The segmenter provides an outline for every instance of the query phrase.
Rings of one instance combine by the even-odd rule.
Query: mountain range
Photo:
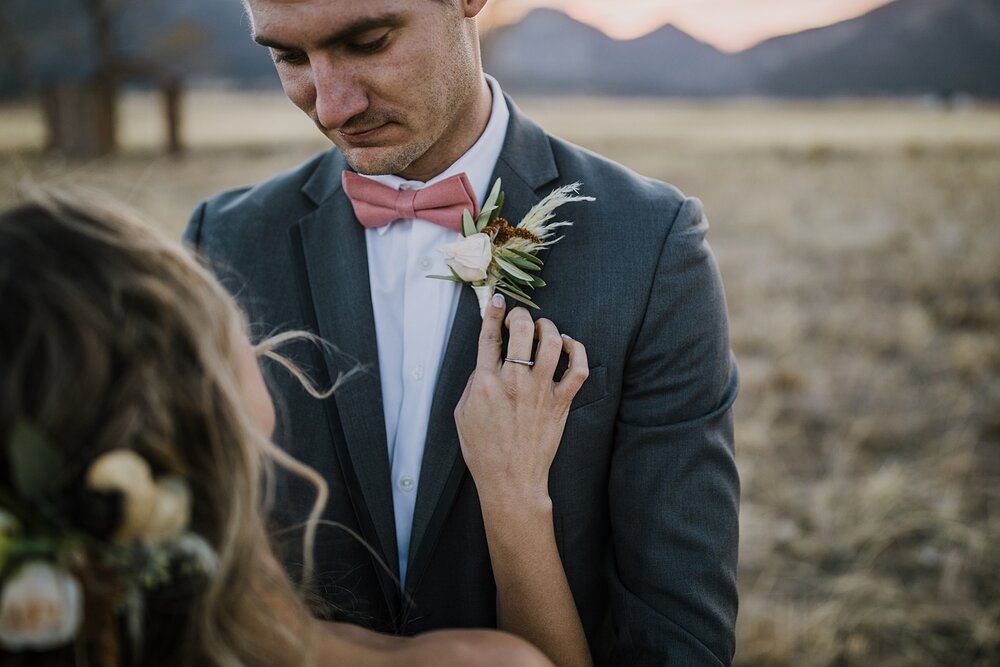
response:
[[[773,38],[740,53],[725,53],[669,25],[636,39],[621,42],[558,11],[535,9],[521,21],[483,35],[484,67],[513,92],[581,94],[708,96],[750,95],[795,97],[920,95],[961,93],[1000,99],[1000,0],[896,0],[858,18],[787,36]],[[178,75],[190,82],[223,80],[244,87],[277,86],[277,79],[265,50],[252,44],[241,4],[234,0],[121,0],[116,32],[122,61],[140,82],[164,74]],[[0,7],[0,94],[15,94],[61,81],[85,78],[94,67],[81,0],[5,0]]]
[[[485,37],[484,54],[488,70],[510,89],[531,92],[709,96],[742,95],[807,96],[865,96],[967,93],[987,97],[1000,97],[1000,0],[897,0],[857,18],[792,35],[773,38],[740,53],[726,54],[669,25],[636,40],[618,41],[557,11],[538,9],[529,14],[519,23],[498,29]]]

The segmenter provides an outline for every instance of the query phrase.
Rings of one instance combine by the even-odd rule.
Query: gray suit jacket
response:
[[[558,545],[583,624],[599,665],[729,665],[734,652],[739,483],[734,462],[731,409],[739,385],[728,339],[726,307],[718,270],[704,237],[708,226],[698,200],[546,134],[508,102],[513,115],[494,177],[503,178],[506,218],[515,221],[556,186],[579,181],[598,201],[567,206],[559,213],[576,223],[547,254],[542,276],[548,285],[534,293],[542,315],[587,346],[592,374],[575,400],[549,479]],[[475,488],[460,454],[452,412],[474,366],[480,318],[472,289],[463,289],[435,394],[416,502],[406,594],[394,582],[398,561],[364,233],[339,182],[347,163],[335,149],[255,187],[223,193],[197,207],[184,238],[201,252],[247,311],[256,335],[292,328],[312,330],[337,347],[333,351],[300,344],[289,355],[323,384],[361,363],[368,366],[323,403],[309,397],[287,375],[271,374],[281,413],[277,442],[326,477],[332,496],[323,518],[339,525],[321,528],[317,546],[318,594],[330,603],[328,615],[385,631],[413,634],[440,627],[495,627],[495,587]],[[313,488],[291,476],[279,476],[274,521],[277,528],[301,524],[315,496]],[[283,558],[293,573],[301,559],[297,531],[286,531]]]

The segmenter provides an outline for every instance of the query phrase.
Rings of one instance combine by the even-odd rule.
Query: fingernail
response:
[[[573,339],[572,337],[567,334],[561,334],[562,338],[572,341]]]
[[[491,302],[493,306],[499,308],[505,306],[505,300],[502,294],[495,294],[492,298],[492,302]]]

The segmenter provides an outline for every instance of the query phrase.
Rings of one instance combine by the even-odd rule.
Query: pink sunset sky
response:
[[[670,23],[699,39],[726,51],[742,50],[770,37],[796,32],[859,16],[892,0],[494,0],[492,14],[486,19],[491,23],[503,23],[515,21],[532,9],[543,7],[559,9],[579,20],[595,26],[615,38],[626,39],[637,37]]]

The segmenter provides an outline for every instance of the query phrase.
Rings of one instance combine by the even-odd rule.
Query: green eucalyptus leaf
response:
[[[498,203],[502,201],[501,180],[498,178],[495,182],[491,191],[477,219],[477,230],[482,231],[487,225],[491,223],[496,216],[499,215],[500,207]]]
[[[526,271],[534,271],[539,268],[534,264],[516,255],[509,255],[503,259]]]
[[[58,544],[50,538],[15,538],[8,540],[6,553],[10,558],[22,560],[32,558],[37,558],[50,557],[57,554],[58,548]]]
[[[8,457],[11,468],[13,484],[20,495],[30,500],[42,501],[55,490],[64,469],[64,460],[62,454],[50,444],[46,437],[32,426],[22,421],[16,425],[9,444]]]
[[[482,209],[477,217],[477,221],[484,220],[488,223],[491,218],[494,211],[497,210],[495,206],[487,206]]]
[[[497,290],[505,294],[515,300],[536,309],[540,308],[527,297],[510,291],[499,285],[497,285]]]
[[[530,253],[520,250],[513,248],[508,248],[509,251],[515,254],[519,257],[534,264],[539,268],[544,267],[544,262],[536,256]]]
[[[481,233],[489,223],[489,212],[484,210],[476,219],[476,229],[477,233]]]
[[[496,208],[492,212],[490,218],[490,224],[496,221],[496,219],[500,217],[502,209],[505,199],[505,193],[501,191],[498,196],[496,204]],[[499,178],[498,181],[499,184]]]
[[[446,280],[462,284],[469,282],[461,278],[453,268],[449,266],[450,276],[430,275],[425,277],[442,280]]]
[[[501,179],[497,178],[484,205],[484,210],[488,209],[491,211],[499,208],[499,203],[502,199]]]
[[[462,220],[463,236],[468,237],[477,233],[476,224],[472,217],[471,212],[467,209],[463,210]]]
[[[546,287],[547,283],[539,277],[535,275],[532,282],[532,287],[537,288]]]
[[[514,278],[530,283],[532,281],[533,277],[510,262],[499,256],[494,258],[494,259],[500,268]]]
[[[507,289],[515,293],[520,295],[525,298],[528,298],[528,294],[521,287],[514,283],[507,281],[505,281],[499,284]]]

